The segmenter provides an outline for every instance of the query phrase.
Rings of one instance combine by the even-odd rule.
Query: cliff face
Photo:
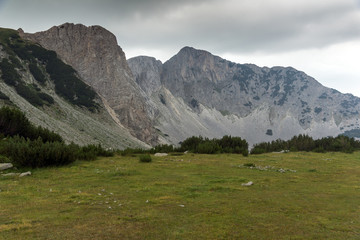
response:
[[[123,125],[129,129],[131,133],[139,139],[148,143],[152,144],[156,143],[156,137],[153,130],[152,123],[147,111],[143,94],[141,90],[134,80],[131,71],[128,66],[124,53],[121,48],[117,45],[116,37],[111,33],[105,29],[99,26],[93,26],[89,27],[79,24],[71,24],[67,23],[62,25],[54,27],[46,31],[33,34],[22,33],[21,35],[26,38],[37,42],[46,49],[56,51],[59,57],[74,68],[85,82],[94,88],[96,92],[102,96],[107,102],[111,109],[113,109],[117,117]]]

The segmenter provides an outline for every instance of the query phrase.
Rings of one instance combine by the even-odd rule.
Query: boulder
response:
[[[0,170],[5,170],[13,167],[13,164],[11,163],[0,163]]]
[[[241,184],[243,186],[249,186],[253,185],[253,182],[251,180],[250,182]]]
[[[155,155],[153,156],[159,157],[168,156],[168,154],[166,153],[155,153]]]
[[[6,174],[2,174],[2,176],[6,177],[17,176],[20,174],[18,173],[8,173]]]
[[[20,177],[29,176],[31,175],[31,172],[29,171],[27,172],[22,173],[18,176]]]

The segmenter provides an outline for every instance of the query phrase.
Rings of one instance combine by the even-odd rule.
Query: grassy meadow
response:
[[[231,154],[213,155],[186,154],[178,156],[152,157],[152,163],[141,163],[138,156],[117,156],[90,161],[79,161],[67,166],[32,170],[31,176],[21,178],[0,176],[0,239],[192,239],[360,239],[360,152],[350,154],[293,152],[244,156]],[[250,181],[255,184],[249,186],[241,186]]]

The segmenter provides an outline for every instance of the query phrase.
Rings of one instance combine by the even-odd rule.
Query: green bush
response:
[[[49,95],[45,93],[39,92],[41,93],[37,93],[37,94],[41,100],[42,100],[48,103],[49,104],[54,104],[55,102],[53,98]]]
[[[25,99],[31,104],[35,106],[43,106],[44,103],[43,103],[42,99],[38,96],[37,92],[26,85],[22,83],[20,83],[16,85],[15,88],[18,94]]]
[[[148,163],[152,161],[152,159],[150,155],[148,154],[144,154],[139,156],[139,161],[144,163]]]
[[[360,150],[360,142],[352,138],[346,136],[340,135],[336,137],[327,137],[315,140],[309,136],[301,134],[294,137],[287,141],[281,140],[280,139],[270,142],[265,142],[254,145],[253,149],[251,150],[251,154],[259,154],[267,152],[281,151],[282,150],[289,149],[293,152],[298,151],[310,151],[322,153],[327,152],[340,152],[351,153],[356,150]]]
[[[10,162],[9,158],[5,156],[0,155],[0,163],[6,163]]]
[[[17,109],[13,108],[6,107],[2,107],[0,110],[0,134],[3,134],[5,136],[13,136],[18,135],[31,140],[36,140],[39,136],[45,142],[56,142],[54,141],[63,142],[61,136],[47,129],[45,129],[40,126],[36,127],[29,122],[24,113]]]
[[[99,144],[100,145],[95,145],[91,144],[93,145],[82,146],[84,147],[79,147],[77,151],[77,158],[81,160],[94,160],[99,156],[107,157],[114,156],[114,151],[105,149]]]
[[[2,73],[2,75],[1,76],[5,83],[10,86],[16,86],[17,83],[21,82],[21,78],[20,76],[15,69],[14,65],[9,62],[8,59],[4,58],[0,63],[0,69]]]
[[[201,137],[201,136],[197,137],[195,136],[188,138],[181,143],[181,147],[177,151],[189,151],[195,153],[203,153],[207,154],[222,153],[233,153],[242,154],[247,157],[248,153],[248,145],[247,141],[242,139],[239,137],[232,137],[227,135],[219,139],[210,139]]]
[[[15,136],[16,137],[8,138],[0,144],[0,154],[7,156],[15,166],[22,167],[29,167],[34,168],[39,167],[54,166],[58,166],[68,164],[75,161],[76,157],[75,153],[71,147],[72,146],[68,146],[61,142],[48,142],[44,143],[40,137],[37,139],[32,141],[23,137]]]
[[[46,79],[44,75],[40,69],[38,67],[36,63],[32,62],[29,65],[29,69],[31,73],[35,79],[37,81],[41,84],[44,85],[46,81]]]

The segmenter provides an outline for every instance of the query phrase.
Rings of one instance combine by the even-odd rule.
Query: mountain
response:
[[[137,57],[127,60],[137,82],[157,108],[158,114],[154,120],[156,127],[167,141],[175,143],[193,135],[199,135],[211,137],[220,137],[224,135],[242,136],[251,143],[274,140],[279,138],[288,139],[301,133],[308,134],[316,138],[336,135],[359,128],[360,99],[350,94],[342,94],[336,90],[324,87],[314,79],[302,72],[290,67],[261,68],[252,64],[238,64],[228,61],[203,50],[199,50],[189,47],[185,47],[177,54],[161,66],[155,58],[145,57]]]
[[[308,75],[291,67],[282,67],[262,68],[252,64],[239,64],[225,60],[206,51],[185,47],[169,60],[164,63],[152,57],[140,56],[127,60],[114,35],[100,26],[87,27],[81,24],[66,23],[45,31],[32,34],[11,30],[1,29],[0,34],[0,58],[1,62],[0,105],[13,104],[22,109],[35,124],[42,125],[60,133],[65,139],[79,143],[100,142],[112,147],[147,147],[161,143],[176,144],[191,136],[215,137],[219,138],[225,135],[239,136],[245,139],[251,144],[280,138],[285,140],[299,134],[307,134],[315,138],[337,135],[343,133],[360,138],[360,99],[350,94],[344,94],[324,86]],[[8,76],[20,76],[21,81],[10,82]]]
[[[110,108],[102,98],[89,86],[83,80],[73,68],[60,60],[55,52],[43,48],[36,43],[21,38],[16,30],[0,28],[0,106],[8,105],[17,107],[23,111],[31,122],[59,133],[68,143],[73,142],[81,145],[94,144],[101,144],[105,147],[119,148],[134,147],[150,147],[131,135],[128,129],[123,126],[111,113]]]
[[[132,73],[128,66],[124,53],[117,43],[115,36],[107,30],[99,26],[93,26],[87,27],[81,24],[74,24],[66,23],[62,25],[53,27],[46,31],[33,34],[29,34],[21,33],[22,37],[36,42],[45,48],[56,52],[62,60],[73,67],[82,79],[94,89],[108,104],[115,113],[118,120],[136,137],[142,141],[151,144],[155,144],[157,140],[145,103],[144,95],[139,87],[133,80]]]

